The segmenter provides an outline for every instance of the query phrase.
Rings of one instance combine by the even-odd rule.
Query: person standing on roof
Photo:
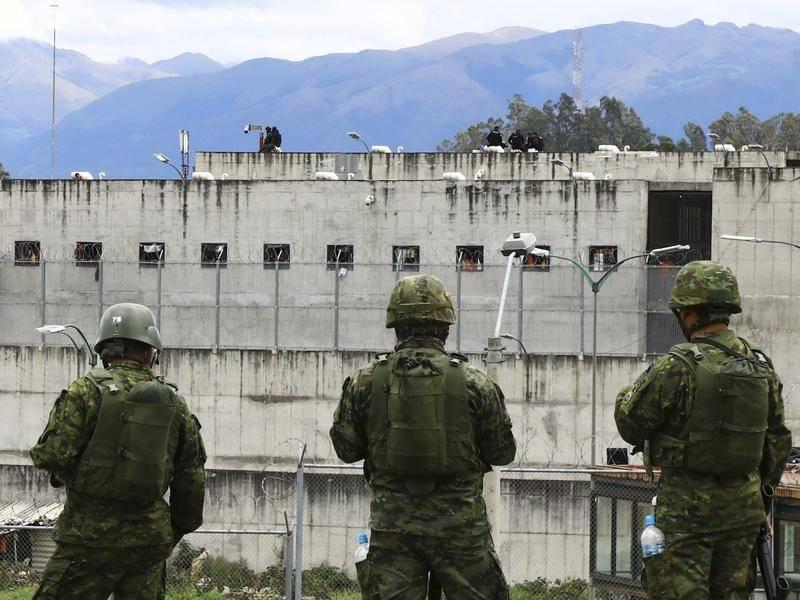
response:
[[[424,598],[429,575],[440,583],[446,597],[461,600],[508,600],[508,587],[494,548],[482,493],[484,475],[494,465],[506,465],[514,459],[516,446],[502,391],[482,371],[469,365],[465,356],[445,353],[444,346],[451,325],[456,321],[451,298],[441,281],[431,275],[417,275],[401,279],[393,289],[387,308],[386,327],[395,329],[397,341],[394,352],[384,354],[346,379],[330,433],[337,456],[347,464],[364,459],[364,472],[372,491],[370,527],[372,531],[366,568],[358,573],[364,599],[416,600]]]
[[[518,128],[514,133],[509,136],[508,142],[512,149],[512,150],[516,150],[521,152],[525,150],[525,138]]]
[[[665,535],[666,545],[664,552],[645,559],[646,587],[652,600],[705,599],[747,599],[754,580],[752,553],[765,514],[760,492],[762,484],[778,485],[791,448],[791,433],[785,425],[781,382],[768,356],[729,329],[730,316],[742,312],[737,280],[729,267],[710,261],[695,261],[684,266],[676,277],[669,304],[678,319],[688,343],[676,345],[616,397],[615,418],[621,437],[643,453],[646,467],[661,467],[655,522]]]
[[[205,452],[200,432],[200,425],[173,384],[154,374],[151,368],[163,346],[153,313],[143,305],[124,303],[111,306],[101,317],[95,348],[105,365],[74,381],[57,399],[44,432],[30,453],[35,466],[49,472],[52,486],[66,488],[66,502],[53,531],[57,549],[43,571],[41,583],[34,597],[39,600],[105,600],[112,592],[118,600],[136,599],[149,600],[165,598],[165,560],[182,537],[202,525],[205,484]],[[169,505],[163,498],[169,489]]]
[[[495,146],[505,148],[506,146],[503,140],[503,135],[500,131],[499,126],[495,126],[491,132],[487,136],[487,146]]]

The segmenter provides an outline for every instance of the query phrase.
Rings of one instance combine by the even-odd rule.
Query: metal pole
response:
[[[461,316],[462,294],[462,274],[463,270],[460,258],[457,264],[457,277],[456,300],[456,348],[457,352],[461,353]]]
[[[334,323],[334,349],[338,350],[339,346],[339,297],[340,289],[339,264],[337,260],[334,276],[335,276]]]
[[[216,279],[215,302],[215,332],[214,351],[218,351],[220,336],[220,307],[221,285],[221,260],[217,257],[216,266]]]
[[[592,374],[591,421],[591,463],[593,467],[596,463],[596,383],[597,361],[597,298],[599,289],[593,289],[593,318],[592,363]]]
[[[507,294],[511,270],[513,266],[514,255],[512,254],[508,256],[508,258],[504,280],[495,328],[494,333],[494,338],[499,338],[503,315]]]
[[[296,496],[295,537],[295,587],[294,585],[295,600],[302,600],[302,568],[303,564],[302,557],[303,543],[302,545],[303,528],[304,488],[304,469],[303,465],[306,446],[304,443],[298,463],[295,492]]]
[[[284,576],[285,582],[285,600],[292,600],[292,554],[293,550],[292,543],[292,532],[286,511],[284,511],[284,515],[286,530],[286,535],[284,551],[285,563],[285,572]]]
[[[524,276],[523,278],[524,270],[524,263],[519,264],[519,278],[518,301],[517,311],[518,313],[518,320],[517,327],[518,333],[517,337],[521,342],[523,339],[523,310]]]
[[[274,262],[275,268],[274,297],[274,312],[273,310],[274,318],[274,347],[277,351],[279,343],[279,264],[277,260]]]
[[[493,466],[491,471],[485,474],[483,495],[491,530],[491,534],[496,548],[500,547],[499,534],[499,509],[501,496],[500,491],[500,471]],[[486,362],[487,368],[487,374],[491,380],[500,386],[500,367],[503,360],[503,339],[495,336],[488,338]]]
[[[103,263],[102,258],[98,262],[97,266],[98,284],[98,323],[102,316],[103,312],[104,274],[104,267]]]
[[[46,262],[45,253],[40,251],[41,280],[40,309],[41,326],[46,325]],[[45,334],[42,334],[41,339],[41,344],[44,345],[45,341]]]
[[[157,325],[160,332],[161,328],[162,297],[162,275],[163,261],[162,256],[159,256],[158,262],[157,275],[157,314],[156,312]]]
[[[50,5],[53,10],[53,45],[52,68],[52,88],[51,121],[51,179],[55,179],[55,154],[56,150],[55,125],[55,111],[56,93],[55,89],[56,83],[56,9],[59,5],[54,3]]]
[[[585,290],[584,283],[582,279],[582,275],[579,271],[578,275],[580,282],[580,341],[579,360],[583,360],[585,352]]]

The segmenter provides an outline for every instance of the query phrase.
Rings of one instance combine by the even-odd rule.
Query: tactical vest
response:
[[[368,418],[369,442],[369,459],[376,473],[404,478],[431,480],[430,492],[436,479],[484,472],[475,439],[466,388],[466,359],[444,354],[405,353],[380,356],[373,372],[370,409]]]
[[[138,382],[129,390],[123,389],[114,379],[112,372],[104,369],[95,369],[87,375],[102,397],[97,423],[91,439],[79,462],[75,476],[69,483],[70,488],[88,495],[106,500],[147,505],[163,497],[169,486],[173,468],[170,444],[173,422],[177,416],[177,402],[173,388],[159,378]]]
[[[714,341],[699,340],[695,343],[678,344],[669,353],[687,364],[695,376],[696,392],[688,407],[689,413],[684,427],[677,438],[659,432],[649,442],[649,454],[652,464],[668,467],[685,468],[698,473],[719,476],[737,476],[752,473],[760,466],[767,427],[770,397],[775,392],[772,388],[771,366],[765,356],[745,356]],[[713,351],[708,345],[715,347],[722,352]]]

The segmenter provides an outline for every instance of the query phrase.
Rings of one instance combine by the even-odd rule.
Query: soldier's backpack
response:
[[[466,359],[462,357],[418,352],[379,356],[373,373],[370,410],[368,419],[370,460],[377,471],[402,477],[434,479],[484,471],[477,448],[466,389]]]
[[[177,440],[176,416],[178,403],[173,388],[159,378],[138,382],[128,391],[115,381],[112,372],[104,369],[95,369],[86,376],[100,392],[102,400],[97,423],[91,439],[79,462],[76,474],[69,483],[70,488],[98,498],[146,506],[164,496],[170,482],[173,468],[171,453]]]
[[[761,463],[767,426],[770,396],[776,392],[773,388],[772,367],[768,359],[760,351],[752,349],[753,356],[746,356],[711,339],[702,338],[694,342],[675,345],[669,353],[687,364],[696,377],[696,390],[684,428],[677,438],[660,433],[650,440],[650,455],[652,463],[665,467],[678,467],[704,474],[719,476],[736,476],[755,472]]]

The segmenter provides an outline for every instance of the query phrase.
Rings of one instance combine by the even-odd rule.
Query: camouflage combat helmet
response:
[[[430,275],[416,275],[401,279],[394,287],[387,307],[386,322],[386,328],[393,328],[400,325],[424,323],[435,323],[451,325],[457,321],[451,298],[444,285],[438,278]]]
[[[669,302],[669,308],[674,311],[680,309],[701,306],[707,306],[724,308],[732,314],[737,314],[742,312],[740,295],[736,278],[729,267],[713,261],[694,261],[685,265],[677,274]]]
[[[99,325],[94,350],[100,352],[103,344],[111,340],[124,339],[138,341],[161,351],[162,345],[159,331],[156,324],[155,318],[151,310],[145,306],[133,303],[120,303],[110,307],[104,312]]]

